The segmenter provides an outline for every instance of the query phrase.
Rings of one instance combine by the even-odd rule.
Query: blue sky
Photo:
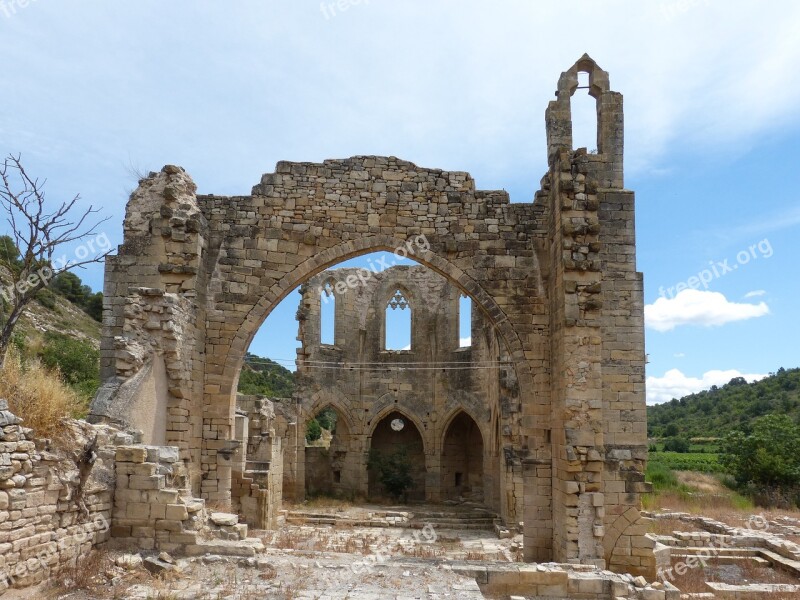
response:
[[[391,0],[341,0],[345,10],[310,0],[215,2],[193,0],[119,2],[34,0],[23,7],[11,0],[0,0],[3,108],[0,112],[0,153],[21,152],[29,170],[47,179],[50,198],[81,194],[84,202],[104,207],[107,235],[119,244],[126,197],[136,182],[130,170],[157,170],[167,163],[184,165],[204,193],[243,194],[281,159],[311,161],[362,154],[392,154],[428,167],[470,171],[481,189],[508,189],[514,202],[530,201],[546,168],[543,112],[561,73],[586,51],[610,72],[612,88],[626,95],[626,185],[637,192],[639,267],[645,274],[647,312],[648,400],[661,401],[742,375],[754,377],[799,364],[797,299],[800,294],[795,257],[800,253],[800,204],[793,176],[800,161],[800,5],[789,1],[757,2],[705,0],[576,0],[570,3]],[[252,350],[293,357],[294,334],[275,313]],[[720,263],[728,266],[707,285],[670,298],[669,289]],[[98,290],[102,271],[97,268],[78,273]]]

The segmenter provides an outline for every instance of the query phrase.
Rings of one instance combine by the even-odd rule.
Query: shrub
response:
[[[651,462],[647,464],[646,480],[653,484],[654,490],[660,490],[677,488],[678,482],[672,470],[662,463],[655,462]]]
[[[307,443],[311,443],[312,442],[320,439],[322,434],[322,429],[319,423],[316,419],[311,419],[307,425],[305,438]]]
[[[690,449],[690,444],[687,440],[680,438],[671,438],[666,440],[664,444],[663,451],[666,452],[689,453]]]
[[[411,475],[411,464],[405,447],[401,446],[392,454],[385,454],[375,449],[370,450],[368,462],[368,467],[377,471],[379,480],[388,494],[396,501],[401,499],[413,482]]]
[[[63,419],[80,416],[86,409],[85,399],[64,383],[57,373],[47,368],[38,360],[34,359],[23,365],[17,352],[12,346],[0,370],[0,397],[8,400],[11,412],[23,419],[23,426],[33,428],[37,437],[59,438],[64,434]]]
[[[44,345],[40,353],[41,361],[46,367],[60,372],[65,382],[87,399],[92,397],[99,387],[99,352],[89,343],[57,333],[48,333],[45,338]]]

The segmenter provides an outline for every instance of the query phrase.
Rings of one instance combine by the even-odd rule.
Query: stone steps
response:
[[[468,531],[487,531],[494,530],[498,519],[497,515],[487,510],[479,509],[472,511],[449,511],[428,510],[403,512],[397,511],[381,511],[369,512],[367,517],[348,517],[343,515],[320,512],[292,511],[287,514],[286,523],[300,525],[341,525],[363,527],[375,527],[382,528],[395,527],[420,529],[426,526],[433,526],[440,529]]]

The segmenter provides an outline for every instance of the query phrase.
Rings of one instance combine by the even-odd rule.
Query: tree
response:
[[[678,427],[675,423],[671,423],[667,425],[664,431],[664,437],[673,437],[678,436],[680,432]]]
[[[800,428],[786,415],[772,414],[760,418],[754,421],[751,433],[748,435],[741,431],[733,431],[724,439],[720,461],[736,479],[737,483],[743,486],[752,484],[762,487],[781,489],[791,489],[800,485]]]
[[[8,155],[0,166],[0,207],[6,218],[17,256],[4,256],[12,277],[11,285],[0,288],[0,296],[12,307],[0,333],[0,366],[3,362],[17,323],[25,308],[52,279],[62,273],[92,263],[101,262],[110,251],[95,247],[95,240],[88,239],[96,234],[97,228],[108,218],[95,221],[92,216],[99,212],[91,206],[83,211],[76,206],[81,196],[77,195],[70,200],[60,202],[51,210],[45,201],[44,182],[30,176],[25,169],[19,155]],[[84,242],[76,252],[74,259],[55,255],[73,242]],[[8,243],[2,245],[8,255]]]
[[[688,453],[690,450],[690,444],[688,440],[681,438],[676,437],[674,438],[670,438],[665,441],[663,449],[665,452]]]

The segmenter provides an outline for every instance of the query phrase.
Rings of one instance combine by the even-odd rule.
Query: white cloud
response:
[[[471,336],[463,338],[460,338],[460,347],[468,347],[472,345],[471,338]]]
[[[764,290],[755,290],[749,292],[745,294],[744,298],[746,299],[750,298],[759,297],[766,295],[767,292]]]
[[[722,293],[702,290],[687,289],[680,292],[673,298],[660,297],[652,304],[645,306],[645,318],[646,326],[660,332],[669,331],[680,325],[719,326],[727,323],[760,317],[769,314],[769,308],[764,301],[757,304],[738,303],[728,301]]]
[[[699,378],[686,376],[679,369],[671,369],[665,373],[663,377],[657,377],[651,376],[646,378],[646,390],[647,404],[656,404],[665,402],[707,389],[714,385],[720,386],[726,384],[732,379],[738,377],[743,377],[749,382],[762,379],[767,376],[763,374],[743,374],[737,370],[712,370],[705,373]]]
[[[686,356],[685,353],[679,352],[680,353],[675,353],[673,356],[676,358],[683,358]]]

